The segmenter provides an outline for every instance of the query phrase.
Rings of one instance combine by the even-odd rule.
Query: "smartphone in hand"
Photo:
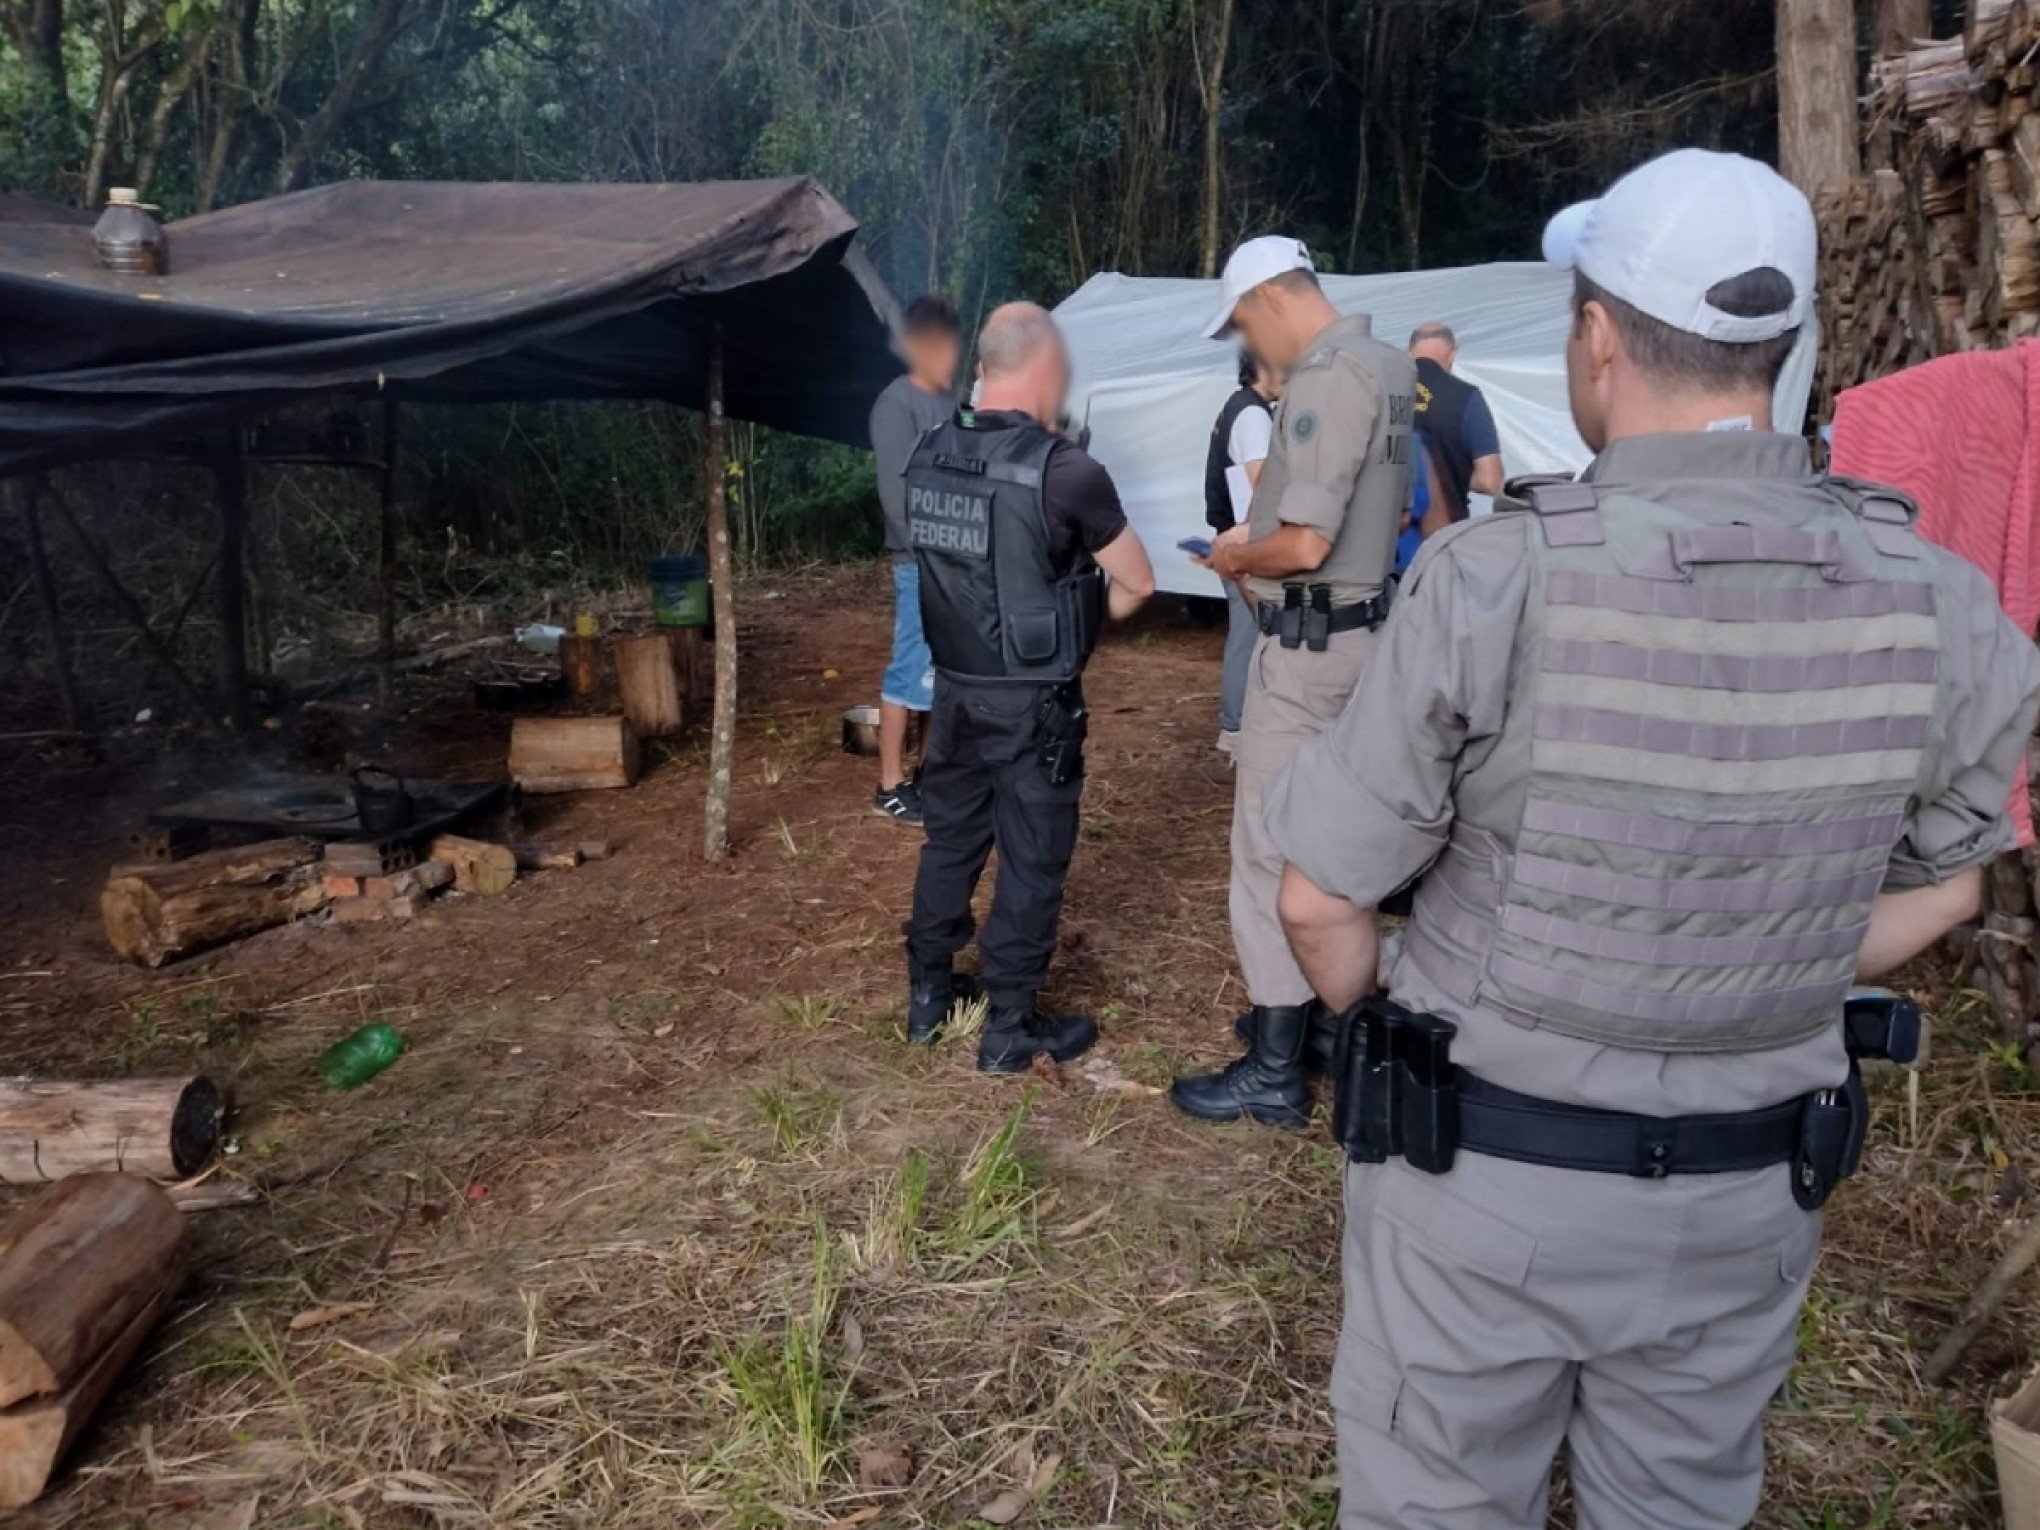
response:
[[[1213,545],[1210,538],[1198,536],[1182,538],[1177,544],[1178,548],[1194,557],[1207,559],[1211,556]]]

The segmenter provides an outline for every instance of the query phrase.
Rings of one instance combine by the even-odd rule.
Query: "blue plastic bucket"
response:
[[[650,558],[646,564],[656,624],[666,627],[700,627],[709,624],[710,608],[707,559],[698,555],[670,555]]]

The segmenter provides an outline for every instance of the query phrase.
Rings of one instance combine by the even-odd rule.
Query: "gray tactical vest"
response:
[[[1571,482],[1531,490],[1538,530],[1526,537],[1534,571],[1497,754],[1528,762],[1524,788],[1456,823],[1448,848],[1419,885],[1408,939],[1411,958],[1447,995],[1574,1038],[1660,1053],[1762,1050],[1803,1041],[1836,1022],[1892,851],[1922,777],[1936,713],[1941,639],[1931,562],[1909,527],[1913,507],[1894,491],[1830,479],[1833,508],[1799,525],[1703,524],[1662,501]]]

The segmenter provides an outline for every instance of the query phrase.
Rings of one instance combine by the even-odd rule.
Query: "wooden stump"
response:
[[[680,684],[672,643],[663,631],[640,636],[615,639],[613,647],[619,696],[624,718],[640,738],[663,737],[680,731],[684,720]]]
[[[712,662],[704,628],[699,627],[664,628],[673,649],[675,666],[679,673],[684,705],[691,711],[711,704],[713,692]]]
[[[184,1219],[166,1193],[138,1178],[116,1173],[73,1176],[41,1194],[0,1232],[0,1507],[20,1507],[40,1495],[59,1461],[167,1305],[183,1274],[188,1239]]]
[[[300,837],[202,853],[172,864],[136,863],[116,867],[101,895],[101,911],[109,943],[124,957],[148,967],[315,912],[326,904],[318,843]]]
[[[636,781],[640,762],[638,736],[623,717],[517,718],[512,729],[509,763],[510,777],[528,793],[548,793],[626,787]]]
[[[559,639],[559,651],[563,675],[572,694],[579,697],[591,696],[600,691],[603,671],[602,660],[603,645],[600,638],[568,634]]]
[[[220,1089],[205,1077],[79,1081],[22,1078],[0,1080],[0,1182],[35,1183],[100,1171],[117,1171],[163,1180],[182,1179],[205,1167],[220,1144],[226,1101]]]
[[[429,850],[430,860],[452,865],[454,886],[457,891],[492,896],[506,891],[515,881],[518,867],[515,853],[507,846],[442,834],[434,840]]]

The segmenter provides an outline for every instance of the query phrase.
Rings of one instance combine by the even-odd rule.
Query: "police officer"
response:
[[[1071,379],[1067,352],[1050,314],[1033,304],[1010,304],[993,312],[980,335],[978,403],[922,437],[906,471],[908,536],[919,565],[922,615],[937,674],[922,774],[926,836],[905,931],[910,970],[909,1040],[933,1042],[958,995],[952,960],[973,935],[972,895],[992,848],[999,850],[998,880],[980,943],[989,1008],[977,1064],[986,1073],[1022,1072],[1039,1053],[1064,1062],[1089,1048],[1098,1031],[1090,1017],[1042,1017],[1034,1007],[1053,953],[1065,879],[1077,837],[1086,720],[1080,677],[1105,615],[1125,619],[1153,593],[1153,570],[1103,467],[1046,425],[1061,418]]]
[[[1177,1079],[1171,1095],[1178,1108],[1200,1119],[1302,1127],[1310,1114],[1304,1061],[1318,1007],[1278,923],[1275,903],[1283,858],[1263,825],[1266,788],[1300,744],[1322,732],[1339,713],[1365,666],[1388,605],[1388,580],[1410,494],[1414,367],[1405,353],[1374,338],[1367,315],[1341,316],[1320,289],[1307,251],[1294,239],[1271,236],[1247,241],[1232,254],[1223,273],[1222,307],[1209,332],[1214,338],[1236,332],[1248,350],[1287,378],[1266,463],[1255,485],[1248,523],[1218,537],[1210,564],[1228,582],[1245,576],[1256,603],[1260,634],[1251,662],[1236,763],[1230,904],[1232,930],[1252,1009],[1236,1026],[1249,1050],[1219,1073]]]
[[[1806,199],[1767,166],[1689,149],[1650,162],[1551,223],[1545,254],[1575,276],[1567,365],[1574,420],[1597,456],[1582,481],[1535,490],[1532,510],[1454,526],[1420,553],[1374,659],[1335,729],[1302,750],[1270,795],[1268,829],[1286,859],[1281,916],[1318,994],[1345,1007],[1376,987],[1375,906],[1415,880],[1415,909],[1384,1000],[1361,1003],[1339,1116],[1347,1146],[1344,1316],[1333,1381],[1345,1529],[1542,1525],[1553,1454],[1565,1446],[1580,1524],[1591,1529],[1746,1525],[1760,1505],[1763,1410],[1788,1372],[1829,1188],[1852,1167],[1867,1109],[1853,1056],[1905,1054],[1875,1009],[1845,1015],[1847,990],[1904,962],[1977,909],[1983,865],[2008,846],[2007,792],[2040,703],[2040,662],[1979,571],[1917,537],[1898,491],[1815,476],[1803,440],[1769,431],[1773,386],[1814,295],[1816,231]]]

